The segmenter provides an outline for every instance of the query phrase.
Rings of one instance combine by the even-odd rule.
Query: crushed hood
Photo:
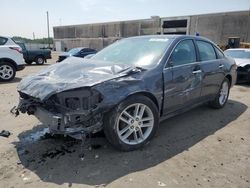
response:
[[[250,59],[236,58],[235,59],[236,65],[239,66],[243,67],[247,65],[250,65]]]
[[[71,57],[60,63],[52,65],[37,74],[29,76],[23,79],[19,84],[17,89],[21,92],[41,100],[44,100],[48,98],[53,94],[72,89],[83,87],[90,87],[102,82],[116,78],[126,75],[126,70],[131,68],[127,65],[120,64],[114,65],[108,65],[108,63],[94,61],[90,59],[84,59],[75,57]]]

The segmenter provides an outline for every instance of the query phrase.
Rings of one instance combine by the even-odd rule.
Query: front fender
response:
[[[161,106],[158,99],[159,97],[153,93],[151,88],[149,87],[148,86],[145,80],[139,79],[135,77],[131,77],[127,78],[121,78],[117,80],[111,80],[97,85],[92,88],[100,92],[103,97],[103,99],[100,105],[100,107],[104,110],[102,111],[107,111],[111,109],[120,103],[131,95],[140,94],[144,95],[148,97],[155,103],[159,110],[160,111],[159,107]],[[149,86],[151,86],[150,83]]]

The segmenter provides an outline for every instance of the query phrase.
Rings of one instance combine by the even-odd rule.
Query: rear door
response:
[[[217,56],[214,46],[210,43],[206,41],[198,40],[196,42],[199,54],[199,57],[201,64],[200,64],[203,75],[202,88],[201,97],[205,98],[209,96],[212,96],[218,93],[221,84],[224,78],[224,65],[222,60],[218,53],[218,55]]]
[[[194,103],[199,100],[201,92],[202,74],[200,66],[200,62],[197,61],[196,49],[194,43],[192,39],[185,39],[178,43],[178,44],[174,49],[169,59],[168,66],[164,70],[163,75],[164,73],[164,113],[170,113],[190,104]]]

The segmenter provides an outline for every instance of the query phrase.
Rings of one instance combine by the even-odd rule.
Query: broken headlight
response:
[[[102,97],[100,93],[98,91],[89,89],[81,89],[83,90],[79,90],[67,91],[56,94],[59,104],[69,109],[76,110],[88,110],[95,109],[100,102],[102,101]]]

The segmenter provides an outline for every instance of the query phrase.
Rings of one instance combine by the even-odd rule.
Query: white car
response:
[[[14,79],[17,71],[23,70],[25,67],[25,63],[24,61],[21,47],[16,44],[12,39],[8,37],[4,37],[0,36],[0,81],[10,81]]]
[[[233,49],[229,49],[224,52],[225,54],[226,55],[233,58],[235,61],[238,67],[237,70],[237,82],[246,82],[250,83],[250,49],[240,48],[235,48]]]

